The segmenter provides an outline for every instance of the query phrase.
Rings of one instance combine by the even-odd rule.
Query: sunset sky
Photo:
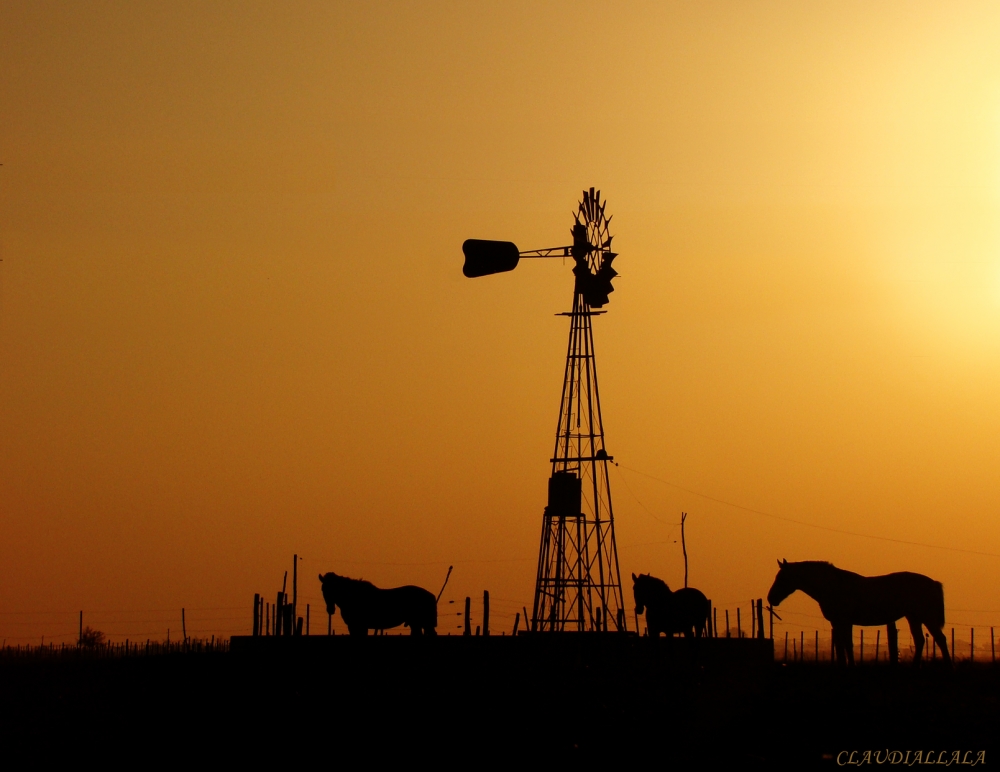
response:
[[[116,639],[157,639],[179,629],[182,606],[196,635],[249,633],[253,593],[273,599],[294,552],[301,554],[300,593],[324,632],[316,573],[332,570],[387,586],[415,583],[437,592],[453,563],[439,631],[457,630],[459,601],[490,589],[497,631],[530,603],[565,352],[573,274],[563,260],[525,261],[511,274],[464,279],[460,244],[468,237],[514,240],[523,250],[565,244],[582,188],[596,186],[608,202],[621,276],[595,334],[608,451],[620,462],[611,479],[622,573],[651,572],[677,587],[684,580],[678,521],[686,510],[691,581],[724,610],[766,595],[780,559],[823,559],[866,575],[912,569],[944,582],[949,627],[1000,625],[1000,5],[993,3],[512,3],[39,3],[0,3],[0,635],[10,643],[75,642],[78,613]],[[828,629],[812,600],[788,599],[787,629]]]

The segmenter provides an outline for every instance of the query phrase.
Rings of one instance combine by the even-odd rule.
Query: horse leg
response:
[[[854,666],[853,637],[853,626],[848,625],[834,627],[835,646],[837,650],[838,665]]]
[[[919,621],[910,617],[906,617],[910,628],[914,643],[914,656],[913,663],[916,667],[920,665],[924,641],[923,632]]]
[[[890,664],[894,665],[898,663],[898,633],[895,622],[890,622],[887,627],[887,640],[889,652],[889,656]]]
[[[937,644],[941,651],[943,660],[946,665],[951,663],[951,657],[948,650],[946,636],[941,628],[932,628],[928,627],[928,628],[933,639]]]

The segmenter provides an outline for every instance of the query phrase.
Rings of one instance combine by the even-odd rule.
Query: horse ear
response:
[[[638,577],[636,576],[634,572],[631,574],[633,582],[637,581]]]
[[[319,579],[321,583],[323,582],[324,578],[322,574],[319,574]]]
[[[782,566],[787,566],[788,562],[787,559],[783,559],[782,562]]]
[[[782,562],[780,559],[776,561],[779,567],[779,570],[782,566]]]

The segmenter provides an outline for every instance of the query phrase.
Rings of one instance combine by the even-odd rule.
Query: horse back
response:
[[[834,621],[838,619],[854,624],[867,625],[889,624],[903,617],[913,618],[940,628],[944,623],[944,610],[943,587],[940,583],[924,575],[911,572],[897,572],[880,576],[858,577],[842,587],[821,605],[825,616]]]
[[[353,603],[342,605],[345,622],[355,620],[370,629],[388,629],[404,624],[426,628],[437,627],[437,607],[435,595],[424,589],[413,585],[387,589],[372,588],[359,597],[355,598]]]

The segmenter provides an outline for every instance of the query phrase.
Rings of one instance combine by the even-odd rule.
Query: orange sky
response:
[[[437,591],[450,562],[456,566],[446,599],[492,591],[495,626],[506,628],[531,595],[565,349],[572,276],[561,260],[524,262],[513,274],[465,280],[460,245],[466,237],[514,239],[523,249],[565,244],[581,189],[597,185],[610,203],[621,278],[595,332],[608,447],[623,466],[612,473],[622,573],[649,571],[676,585],[684,575],[676,521],[687,510],[691,581],[723,608],[766,594],[779,559],[826,559],[861,573],[918,570],[944,582],[950,624],[1000,625],[1000,55],[1000,7],[988,3],[370,4],[3,3],[0,14],[0,633],[10,642],[75,639],[76,611],[117,638],[159,638],[179,628],[182,605],[198,635],[247,631],[253,592],[275,593],[295,551],[303,555],[304,599],[318,604],[317,572],[333,570],[384,584],[419,583]],[[789,524],[715,502],[705,496],[830,528],[994,554],[990,556],[896,544]],[[814,604],[799,597],[788,600],[790,629],[825,627]]]

